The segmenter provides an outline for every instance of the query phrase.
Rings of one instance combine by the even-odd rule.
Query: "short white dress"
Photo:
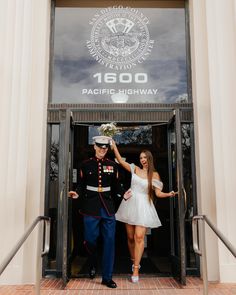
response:
[[[131,187],[132,195],[127,201],[123,200],[120,205],[116,214],[116,220],[132,225],[138,225],[143,226],[149,228],[155,228],[162,226],[154,205],[152,201],[150,203],[148,196],[148,180],[140,177],[134,173],[135,168],[135,164],[130,164],[132,178],[131,176]],[[153,187],[159,188],[161,191],[163,187],[163,183],[159,180],[153,179],[152,182]]]

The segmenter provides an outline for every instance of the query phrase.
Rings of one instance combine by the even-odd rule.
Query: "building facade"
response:
[[[130,104],[126,107],[122,100],[123,109],[115,107],[116,101],[111,102],[106,114],[107,101],[101,101],[99,105],[93,102],[93,109],[86,105],[86,96],[82,106],[78,106],[80,102],[57,100],[63,89],[59,87],[64,81],[60,80],[57,85],[53,84],[56,65],[53,60],[58,45],[54,28],[58,16],[55,11],[63,2],[72,7],[76,1],[64,1],[2,0],[0,4],[1,24],[0,28],[1,50],[1,107],[0,111],[1,165],[1,184],[0,188],[1,212],[0,232],[1,240],[0,256],[5,257],[11,247],[38,215],[47,215],[50,208],[48,173],[49,160],[48,153],[52,125],[48,128],[48,124],[59,124],[60,140],[66,132],[67,124],[63,125],[63,118],[73,113],[73,119],[77,125],[87,123],[91,126],[95,123],[112,121],[112,113],[124,128],[132,122],[154,126],[155,119],[146,120],[145,113],[157,117],[157,123],[167,122],[169,118],[161,120],[160,109],[164,108],[165,112],[175,110],[175,101],[157,103],[149,100],[143,105],[143,97],[137,99],[134,105]],[[192,117],[184,123],[194,122],[194,140],[190,143],[194,153],[193,160],[196,196],[197,212],[208,216],[221,232],[235,245],[236,241],[235,225],[236,223],[234,190],[236,157],[234,151],[236,136],[234,129],[234,108],[236,104],[234,97],[234,89],[236,77],[236,0],[217,0],[151,1],[146,8],[184,5],[184,10],[188,17],[184,19],[187,23],[186,53],[191,62],[190,73],[187,69],[188,91],[191,95],[191,100],[181,108],[192,111]],[[2,275],[0,280],[1,284],[34,283],[36,273],[34,264],[40,243],[36,230]],[[206,237],[208,271],[209,281],[236,282],[236,263],[234,258],[210,230],[206,228],[207,232]],[[132,77],[125,72],[119,79],[126,83]],[[146,75],[142,73],[134,78],[139,82],[146,81]],[[63,263],[61,253],[56,260],[59,269]],[[142,116],[128,117],[128,113],[140,113],[141,109]],[[134,22],[147,24],[144,18],[140,22],[133,16]],[[47,268],[47,261],[42,266],[44,275]],[[110,3],[103,3],[100,7],[110,7]],[[107,82],[115,77],[114,76],[106,76]],[[69,208],[61,206],[62,213]],[[152,46],[151,38],[149,39],[149,50]],[[66,159],[60,166],[66,167]],[[90,7],[98,7],[93,2]],[[137,2],[138,9],[142,5]],[[51,99],[55,93],[55,101]],[[95,78],[102,79],[98,74]],[[63,244],[65,239],[58,241]],[[98,119],[93,118],[97,113]],[[63,187],[59,186],[58,193]],[[88,45],[87,52],[91,49]]]

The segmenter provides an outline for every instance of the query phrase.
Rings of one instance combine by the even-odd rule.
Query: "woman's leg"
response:
[[[127,238],[128,246],[130,254],[131,259],[134,263],[134,238],[135,226],[133,225],[126,224],[125,227],[126,225]]]
[[[144,240],[146,232],[146,228],[141,226],[135,226],[134,235],[134,263],[133,272],[133,276],[138,276],[139,274],[139,267],[141,259],[143,254],[144,248]]]

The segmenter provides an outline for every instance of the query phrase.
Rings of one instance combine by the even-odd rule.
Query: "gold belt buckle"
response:
[[[98,187],[98,192],[103,192],[103,188],[102,187]]]

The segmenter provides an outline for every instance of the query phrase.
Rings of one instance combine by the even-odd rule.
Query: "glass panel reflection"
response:
[[[171,180],[170,182],[171,186],[170,186],[172,190],[177,191],[178,191],[177,174],[177,146],[176,133],[176,129],[175,122],[172,122],[172,123],[169,128],[168,135],[169,136],[170,158]],[[174,258],[179,256],[179,216],[178,212],[179,208],[179,203],[178,198],[174,198],[171,203],[170,206],[171,206],[170,215],[172,215],[171,222],[171,228],[172,226],[171,233],[172,237],[171,254]],[[174,268],[177,273],[176,269],[178,269],[178,264],[174,260],[173,265]]]
[[[184,8],[134,8],[118,6],[112,8],[56,7],[55,17],[54,56],[52,94],[52,103],[163,103],[184,102],[188,100],[187,93],[185,17]]]
[[[152,143],[152,126],[146,125],[142,126],[128,127],[119,127],[120,132],[112,137],[114,138],[114,139],[117,144],[130,145],[151,145]],[[97,129],[99,127],[91,126],[89,128],[89,144],[93,144],[93,136],[95,136],[99,135],[99,133]]]
[[[193,159],[192,154],[193,141],[191,131],[191,124],[181,124],[182,142],[183,164],[184,187],[186,192],[187,198],[187,209],[185,217],[185,236],[187,252],[186,259],[186,267],[191,268],[197,267],[197,258],[195,253],[193,249],[192,234],[192,218],[196,213],[196,198],[194,190],[194,180],[193,169],[192,164],[193,166],[192,159]]]
[[[59,186],[58,172],[59,170],[59,125],[51,125],[50,153],[49,170],[50,175],[49,176],[50,181],[49,181],[48,204],[48,214],[51,219],[50,245],[50,249],[47,258],[48,259],[47,264],[47,269],[56,269],[57,243],[56,245],[57,237],[57,220],[58,208]]]

